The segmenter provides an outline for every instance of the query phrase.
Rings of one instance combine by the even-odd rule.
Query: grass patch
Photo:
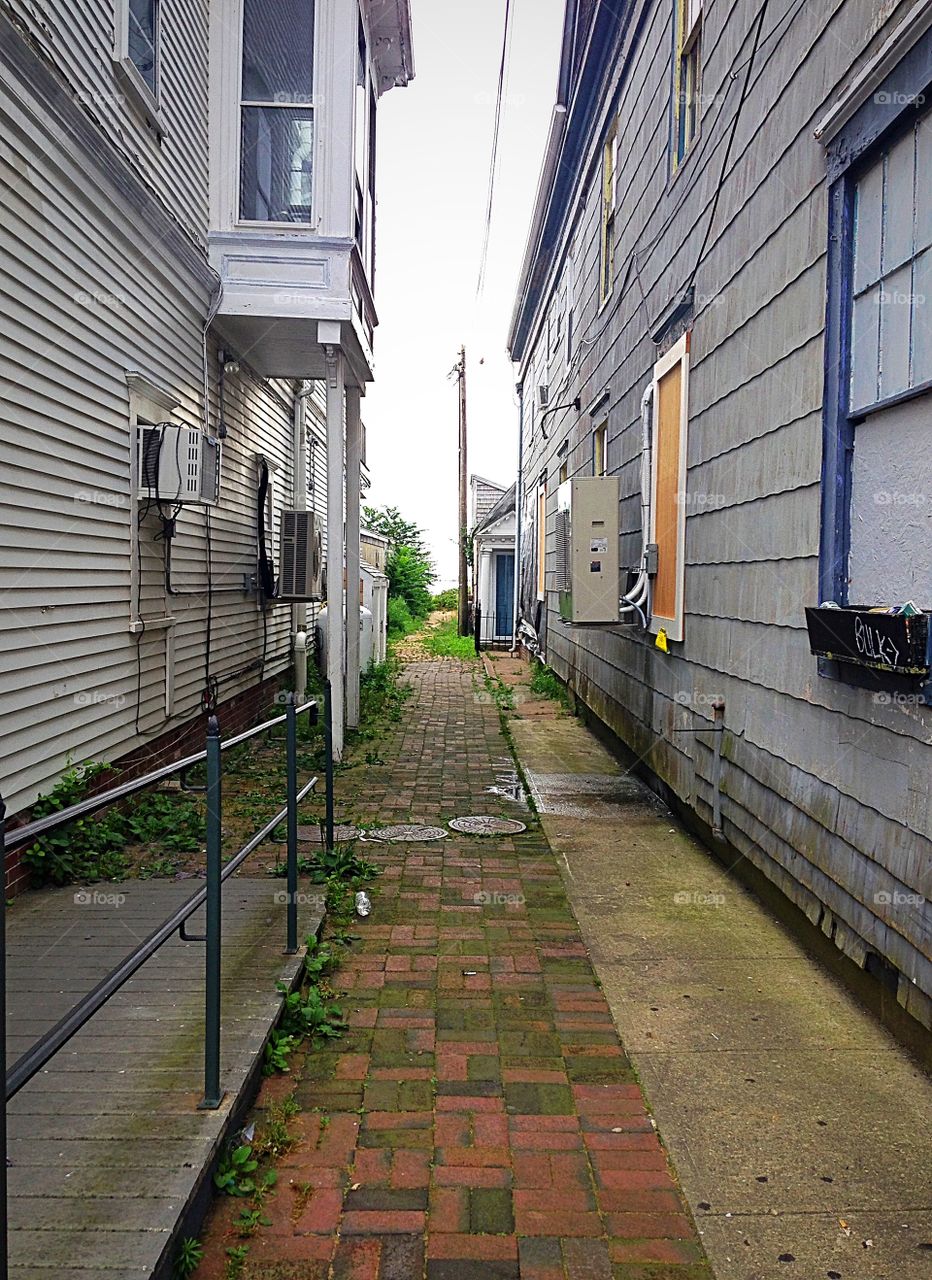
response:
[[[566,688],[556,675],[536,658],[532,662],[532,674],[530,682],[530,689],[536,696],[550,699],[557,702],[567,710],[572,710],[569,693]]]
[[[452,657],[465,660],[476,660],[475,645],[473,636],[459,636],[456,619],[451,619],[423,631],[419,638],[425,649],[435,657]]]

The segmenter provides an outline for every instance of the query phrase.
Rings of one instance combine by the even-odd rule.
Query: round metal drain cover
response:
[[[398,843],[432,841],[444,838],[447,834],[444,829],[437,827],[413,824],[398,824],[372,830],[366,833],[366,839]]]
[[[468,816],[451,820],[448,824],[450,828],[462,833],[474,835],[489,836],[516,834],[526,830],[526,824],[518,821],[489,816]]]
[[[298,842],[324,844],[322,826],[298,825]],[[359,829],[353,825],[342,824],[334,826],[334,842],[349,842],[359,837]]]

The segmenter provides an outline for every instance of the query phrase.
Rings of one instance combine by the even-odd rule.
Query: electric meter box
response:
[[[590,477],[564,481],[558,490],[557,533],[557,584],[561,618],[570,623],[615,623],[619,622],[620,572],[619,537],[619,482],[617,477]]]

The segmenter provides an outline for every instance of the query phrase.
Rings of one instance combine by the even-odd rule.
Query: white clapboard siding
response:
[[[804,605],[817,603],[827,200],[824,157],[812,129],[856,63],[882,43],[906,7],[890,3],[879,17],[871,0],[827,0],[817,5],[779,6],[768,26],[788,12],[779,36],[761,45],[696,285],[691,354],[687,492],[705,499],[686,507],[686,643],[662,656],[633,628],[571,628],[560,622],[552,592],[544,616],[547,661],[683,801],[708,820],[711,813],[711,752],[700,734],[673,733],[710,717],[684,702],[698,694],[725,697],[729,741],[724,811],[733,844],[860,962],[867,948],[886,956],[902,973],[900,1000],[928,1019],[932,968],[918,912],[884,919],[874,895],[895,886],[926,894],[932,861],[928,800],[930,711],[877,705],[867,693],[818,679],[805,632]],[[648,335],[689,278],[707,230],[730,122],[741,86],[732,69],[748,57],[747,36],[760,10],[756,0],[707,5],[703,16],[703,123],[692,153],[672,182],[668,170],[670,70],[669,4],[645,2],[638,48],[608,68],[619,111],[620,209],[613,298],[603,310],[599,293],[600,165],[607,107],[592,129],[582,172],[557,249],[537,266],[550,280],[537,305],[522,373],[530,396],[539,380],[580,390],[584,407],[608,389],[608,466],[621,480],[622,563],[634,565],[640,550],[640,398],[657,355]],[[570,413],[552,415],[545,442],[526,401],[525,485],[548,476],[547,565],[555,567],[554,513],[562,444],[570,476],[591,474],[593,420]],[[568,369],[563,348],[547,356],[545,323],[572,248],[575,280],[574,358]]]
[[[130,102],[113,64],[115,0],[44,0],[41,5],[31,0],[6,0],[5,8],[68,87],[75,101],[101,128],[125,160],[127,167],[145,183],[194,239],[205,243],[207,231],[207,187],[203,180],[208,160],[207,103],[208,69],[208,0],[161,0],[160,113],[164,121],[164,135],[159,143]]]
[[[90,154],[78,154],[61,122],[12,79],[0,92],[0,284],[4,315],[0,355],[0,746],[3,797],[14,814],[53,784],[69,759],[115,759],[183,728],[199,715],[205,682],[207,540],[203,510],[183,510],[173,550],[173,582],[194,596],[169,597],[165,591],[164,550],[151,512],[140,529],[141,613],[149,625],[139,640],[131,634],[133,538],[128,372],[138,372],[175,401],[174,421],[203,426],[203,327],[213,289],[208,271],[173,238],[170,226],[184,224],[200,235],[207,184],[206,151],[198,119],[206,119],[206,105],[190,94],[191,128],[177,120],[190,154],[172,160],[167,137],[158,174],[142,173],[151,199],[161,205],[166,234],[156,235]],[[227,380],[221,502],[212,514],[213,605],[211,670],[224,700],[286,670],[290,660],[291,609],[278,606],[263,620],[253,596],[220,593],[256,567],[256,454],[275,463],[279,507],[292,502],[293,391],[286,383],[270,388],[244,374]],[[107,68],[88,43],[110,5],[45,7],[54,67],[71,77],[79,66],[104,74]],[[189,13],[199,35],[189,46],[198,69],[206,68],[202,5],[165,2],[164,13]],[[217,350],[212,341],[208,350],[212,429],[219,425]],[[165,708],[167,643],[172,654],[174,692],[169,716]],[[156,625],[164,615],[176,619],[170,633]],[[23,5],[25,21],[38,11]]]

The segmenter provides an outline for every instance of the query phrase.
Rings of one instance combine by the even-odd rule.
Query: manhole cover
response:
[[[461,833],[486,836],[516,834],[526,830],[526,824],[518,821],[489,816],[469,816],[452,820],[447,824],[453,829]]]
[[[413,824],[399,824],[372,830],[366,833],[365,839],[389,842],[411,842],[434,841],[445,837],[447,833],[441,828],[437,827]]]
[[[298,838],[299,842],[323,844],[323,832],[321,826],[299,825],[298,830]],[[356,826],[343,824],[334,826],[334,842],[346,842],[356,839],[359,835],[359,830]]]

